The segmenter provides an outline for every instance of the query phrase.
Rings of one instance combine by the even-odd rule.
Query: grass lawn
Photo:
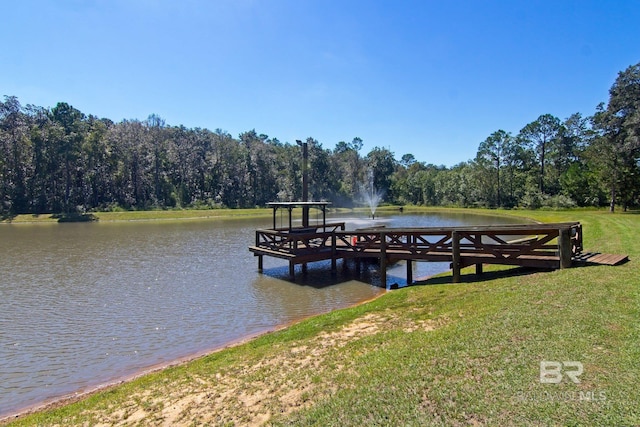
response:
[[[117,221],[171,220],[200,219],[245,216],[253,216],[270,215],[272,210],[261,209],[175,209],[173,210],[128,211],[102,212],[91,213],[84,216],[79,215],[71,218],[85,218],[104,222]],[[60,219],[65,217],[61,215],[43,214],[39,215],[27,214],[22,214],[0,221],[0,223],[53,223],[60,222]]]
[[[393,425],[640,425],[640,285],[640,215],[591,211],[515,211],[507,213],[548,222],[582,221],[585,250],[629,255],[631,261],[618,267],[593,266],[546,272],[491,268],[480,278],[473,275],[474,268],[463,269],[463,283],[451,284],[451,274],[439,276],[417,286],[392,291],[369,303],[307,319],[287,328],[176,367],[172,367],[92,395],[81,401],[17,419],[15,425],[209,425]],[[583,369],[576,384],[569,377],[575,366],[565,364],[561,383],[541,383],[540,364],[545,361],[579,362]]]

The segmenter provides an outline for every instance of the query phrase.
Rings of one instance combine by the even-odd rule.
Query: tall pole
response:
[[[303,163],[302,167],[303,177],[302,202],[308,202],[308,143],[297,140],[298,145],[302,146],[303,152]],[[309,227],[309,206],[303,204],[302,227]]]

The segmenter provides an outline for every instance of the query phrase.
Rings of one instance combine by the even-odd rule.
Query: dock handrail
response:
[[[450,261],[454,274],[454,281],[459,280],[460,269],[469,265],[500,264],[558,268],[565,268],[571,265],[571,259],[582,251],[582,225],[578,222],[565,223],[525,224],[483,226],[402,228],[376,227],[350,231],[345,231],[344,223],[327,224],[320,227],[302,227],[287,229],[256,230],[256,245],[250,249],[258,256],[262,248],[267,255],[286,257],[290,259],[290,263],[304,263],[323,259],[350,258],[378,258],[386,266],[387,260]]]

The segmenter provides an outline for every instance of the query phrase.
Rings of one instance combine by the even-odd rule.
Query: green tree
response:
[[[28,169],[30,165],[28,161],[30,152],[30,141],[28,137],[28,120],[18,99],[13,96],[5,96],[5,102],[0,102],[0,215],[8,213],[22,213],[28,211],[27,184]]]
[[[168,170],[170,161],[169,156],[171,151],[170,146],[173,141],[169,139],[165,120],[155,114],[151,114],[144,123],[145,129],[145,144],[150,147],[150,151],[152,167],[153,189],[153,196],[151,201],[154,206],[175,206],[176,202],[175,195],[173,195],[173,189],[168,180]]]
[[[578,161],[571,164],[566,172],[560,178],[560,182],[563,194],[568,196],[580,206],[599,206],[606,198],[606,194],[597,175],[591,169],[587,162]]]
[[[465,207],[470,206],[477,200],[475,192],[477,191],[477,185],[473,176],[473,170],[474,166],[472,162],[462,162],[449,169],[444,169],[435,176],[436,197],[439,205]]]
[[[109,129],[113,124],[110,120],[102,119],[98,119],[93,116],[89,116],[87,120],[87,134],[83,141],[81,149],[82,163],[84,171],[80,185],[82,190],[83,204],[86,208],[108,207],[113,198],[114,186],[112,179],[113,174],[115,171],[115,164],[108,148],[106,144],[107,140],[106,136]]]
[[[171,191],[170,201],[177,206],[182,207],[191,204],[197,196],[198,191],[196,187],[197,175],[199,168],[199,161],[200,156],[196,144],[194,132],[183,126],[178,126],[166,130],[168,131],[166,148],[168,152],[166,156],[166,188]]]
[[[442,199],[441,199],[437,188],[437,184],[439,175],[445,175],[449,169],[443,166],[437,166],[432,164],[428,164],[424,168],[417,171],[413,176],[410,182],[415,181],[417,187],[421,188],[421,203],[428,206],[437,206],[442,204]]]
[[[216,137],[216,141],[211,170],[211,175],[217,185],[217,192],[215,200],[225,206],[231,208],[245,206],[248,196],[249,176],[247,164],[247,157],[246,148],[243,146],[227,132],[217,129],[215,133]]]
[[[505,159],[509,153],[510,147],[513,143],[514,139],[511,134],[503,130],[498,130],[490,135],[486,140],[480,143],[475,161],[480,165],[493,171],[495,178],[490,180],[488,189],[494,189],[497,198],[491,204],[497,206],[502,206],[502,189],[501,172],[504,167]]]
[[[276,200],[278,191],[276,187],[277,180],[275,164],[275,152],[270,148],[268,136],[263,134],[257,134],[255,130],[240,134],[240,142],[245,152],[249,180],[247,190],[248,198],[245,202],[245,206],[255,207],[264,205],[270,201]]]
[[[374,147],[366,156],[367,167],[371,171],[373,178],[373,185],[375,189],[383,194],[385,198],[388,197],[392,199],[393,195],[389,194],[391,187],[391,178],[396,168],[397,163],[394,157],[394,153],[387,149],[378,147]]]
[[[215,134],[207,129],[195,128],[193,131],[193,140],[194,148],[193,153],[194,171],[193,169],[195,193],[194,196],[197,202],[205,203],[212,207],[215,202],[213,198],[215,191],[214,181],[209,173],[216,144]]]
[[[288,143],[284,144],[277,140],[274,140],[273,149],[275,154],[277,167],[276,176],[276,187],[278,191],[276,200],[281,201],[294,201],[297,195],[302,193],[301,181],[302,171],[301,154],[299,146]],[[310,154],[312,157],[313,150]]]
[[[574,113],[563,122],[558,140],[555,148],[552,154],[551,160],[558,172],[558,175],[562,175],[575,162],[579,161],[582,152],[585,148],[591,135],[591,130],[589,127],[589,118],[585,118],[579,113]]]
[[[400,163],[403,167],[407,168],[409,167],[416,162],[416,160],[413,154],[409,153],[405,154],[401,157]]]
[[[609,92],[609,99],[606,109],[600,104],[593,119],[593,124],[597,135],[590,148],[595,151],[596,155],[592,156],[602,179],[609,189],[610,197],[610,211],[614,211],[619,198],[625,208],[638,194],[638,161],[640,153],[640,62],[619,73]]]
[[[125,120],[112,127],[107,134],[107,145],[111,151],[115,153],[116,163],[114,180],[116,185],[116,194],[114,203],[127,208],[144,209],[149,208],[153,203],[154,186],[153,179],[153,156],[151,148],[148,142],[146,125],[137,120]]]
[[[344,201],[349,200],[353,200],[357,194],[359,184],[363,182],[364,178],[364,174],[363,161],[360,154],[363,144],[362,138],[355,137],[350,144],[343,141],[338,142],[333,151],[333,159],[335,163],[335,170],[339,171],[340,181],[340,194]]]
[[[60,134],[57,143],[58,147],[57,156],[59,158],[64,178],[64,186],[63,209],[67,213],[71,212],[71,206],[82,205],[82,196],[81,185],[78,181],[79,176],[83,173],[82,165],[79,161],[81,157],[82,142],[86,135],[86,131],[85,114],[66,103],[60,101],[52,110],[52,114],[53,120],[61,126],[62,134]]]
[[[30,208],[32,213],[39,213],[56,211],[53,205],[56,195],[54,183],[56,182],[54,178],[59,166],[57,162],[55,142],[57,141],[57,135],[61,133],[60,126],[53,121],[49,110],[41,107],[28,106],[29,124],[29,138],[32,148],[32,170],[30,178],[29,190]]]
[[[545,114],[540,116],[533,122],[526,125],[520,132],[519,136],[522,140],[527,142],[535,151],[539,166],[539,190],[543,195],[545,191],[545,169],[547,152],[551,144],[559,137],[561,128],[560,120],[556,117],[549,114]]]
[[[330,150],[324,150],[321,143],[312,138],[307,138],[309,154],[310,171],[309,177],[311,185],[310,188],[310,198],[313,200],[331,200],[339,193],[339,185],[335,169],[330,159],[331,154]]]

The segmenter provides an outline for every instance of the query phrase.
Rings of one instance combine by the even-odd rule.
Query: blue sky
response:
[[[498,128],[514,133],[546,112],[563,119],[576,112],[591,116],[599,102],[605,102],[618,72],[640,61],[640,1],[572,1],[290,0],[19,0],[1,0],[0,95],[16,95],[21,103],[53,108],[57,102],[66,102],[86,113],[115,120],[144,119],[155,112],[169,125],[225,130],[234,136],[252,129],[286,142],[313,137],[330,150],[340,141],[363,138],[363,156],[374,147],[388,148],[398,157],[411,152],[419,161],[450,166],[474,158],[479,144]]]

